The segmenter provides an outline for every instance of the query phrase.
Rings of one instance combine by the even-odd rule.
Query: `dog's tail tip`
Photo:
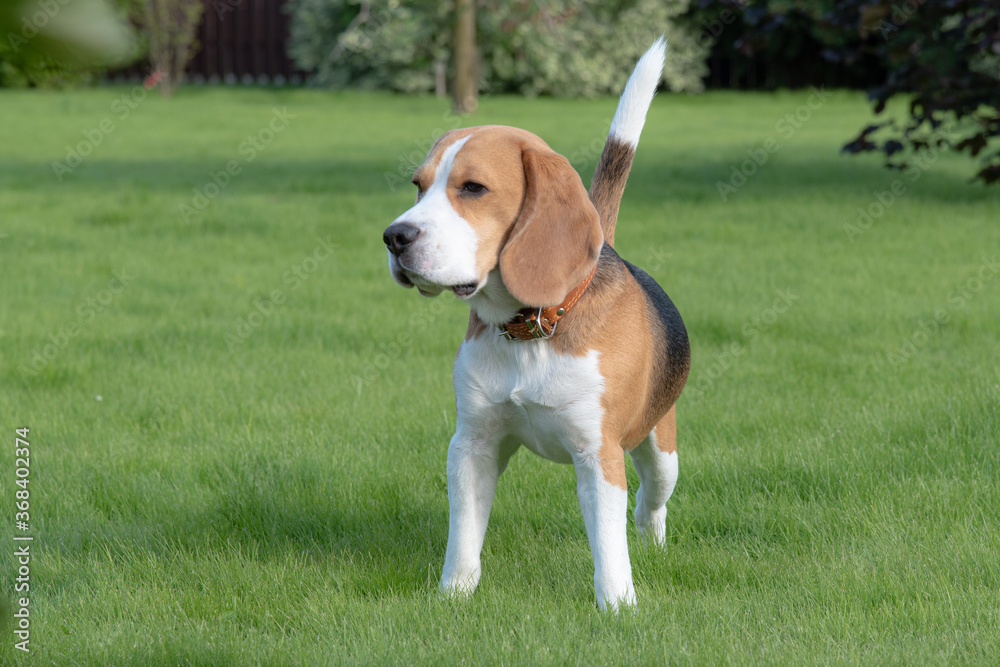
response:
[[[665,36],[661,35],[641,57],[628,81],[611,124],[609,136],[628,144],[634,149],[638,144],[645,120],[646,114],[660,82],[665,64],[667,44]]]
[[[667,43],[662,35],[639,59],[632,74],[629,78],[612,121],[607,140],[595,171],[590,192],[590,197],[600,217],[605,240],[610,245],[614,246],[614,234],[620,203],[647,113],[663,73]]]

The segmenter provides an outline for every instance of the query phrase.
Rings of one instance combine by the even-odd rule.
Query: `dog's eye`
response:
[[[480,194],[486,191],[486,188],[482,184],[470,181],[463,184],[462,191],[467,193],[474,194]]]
[[[417,198],[419,199],[423,194],[423,189],[419,181],[415,179],[411,182],[416,186],[417,190]]]

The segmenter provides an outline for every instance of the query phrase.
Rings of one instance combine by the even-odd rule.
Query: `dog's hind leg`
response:
[[[640,535],[649,538],[661,545],[665,543],[666,504],[675,486],[678,474],[678,461],[676,447],[676,421],[675,406],[673,406],[656,425],[648,437],[630,453],[640,479],[640,485],[636,495],[635,520]]]

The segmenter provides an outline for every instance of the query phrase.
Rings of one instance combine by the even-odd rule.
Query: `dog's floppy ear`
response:
[[[520,214],[500,255],[500,268],[503,281],[512,295],[527,306],[545,307],[560,304],[569,292],[587,277],[597,260],[603,243],[603,236],[597,211],[591,202],[579,176],[565,157],[554,152],[525,149],[522,156],[526,185],[525,195]]]

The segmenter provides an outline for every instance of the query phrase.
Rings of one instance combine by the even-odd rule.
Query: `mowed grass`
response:
[[[455,425],[450,366],[468,318],[467,308],[449,295],[430,302],[391,282],[381,232],[413,199],[405,170],[441,131],[462,124],[502,123],[531,129],[573,160],[588,183],[616,101],[486,98],[473,119],[455,119],[438,99],[303,91],[185,89],[170,101],[103,88],[66,93],[0,92],[0,409],[4,428],[0,473],[5,615],[0,660],[40,664],[178,664],[503,663],[508,664],[801,663],[988,664],[1000,654],[1000,417],[1000,275],[1000,192],[967,183],[974,165],[947,155],[910,174],[883,170],[876,158],[840,156],[839,146],[870,119],[862,94],[836,93],[807,112],[810,93],[661,95],[653,103],[622,208],[616,248],[662,283],[685,317],[693,349],[692,379],[678,406],[681,476],[668,510],[666,550],[643,548],[629,532],[639,606],[632,613],[600,614],[593,603],[592,564],[571,470],[521,451],[502,477],[485,543],[481,589],[463,603],[435,595],[447,538],[446,447]],[[16,652],[9,616],[16,608],[14,428],[30,427],[31,657]],[[716,185],[766,145],[779,148],[724,202]],[[61,182],[51,166],[97,128],[102,140]],[[241,169],[209,202],[194,199],[231,160]],[[897,178],[904,189],[862,228],[858,208],[873,211]],[[287,109],[287,126],[264,143],[275,110]],[[180,207],[208,203],[188,222]],[[778,123],[798,111],[801,127]],[[247,136],[261,144],[248,162]]]

